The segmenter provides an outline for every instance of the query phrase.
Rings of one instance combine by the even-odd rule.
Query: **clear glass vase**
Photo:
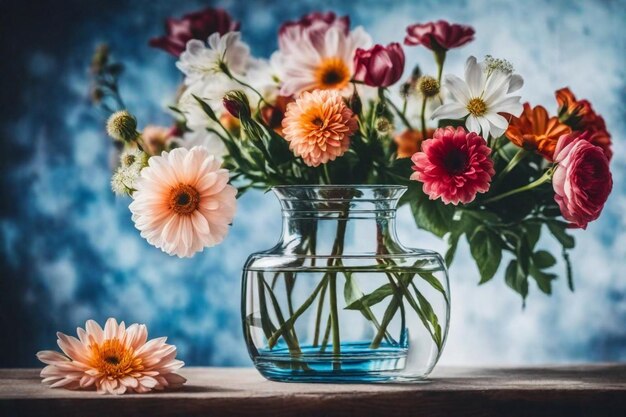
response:
[[[405,186],[280,186],[272,189],[281,202],[283,219],[282,234],[277,245],[271,249],[251,255],[244,266],[242,292],[242,315],[245,338],[251,358],[262,375],[271,380],[309,382],[358,382],[413,381],[424,379],[432,370],[441,354],[448,329],[450,301],[447,272],[440,255],[430,250],[406,248],[398,240],[396,233],[396,207]]]

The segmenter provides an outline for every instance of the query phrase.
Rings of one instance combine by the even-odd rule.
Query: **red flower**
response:
[[[430,22],[422,24],[414,24],[408,27],[404,43],[411,46],[418,45],[422,45],[434,51],[439,50],[447,50],[459,47],[466,44],[474,39],[474,29],[470,26],[458,24],[451,24],[443,19],[436,22]]]
[[[588,100],[577,100],[569,88],[563,88],[555,92],[556,98],[559,108],[558,115],[560,120],[574,130],[579,132],[586,131],[590,133],[586,137],[591,143],[602,148],[609,161],[611,160],[613,154],[611,147],[612,145],[611,136],[607,129],[603,117],[596,113]]]
[[[354,79],[365,83],[366,85],[374,87],[387,87],[398,81],[402,75],[404,69],[405,57],[403,50],[399,43],[391,43],[385,47],[378,44],[367,50],[359,48],[355,51],[354,64],[355,72]]]
[[[167,18],[165,25],[166,35],[161,37],[151,39],[149,43],[152,47],[160,48],[177,57],[184,51],[188,41],[192,39],[197,39],[205,41],[212,34],[217,32],[221,35],[231,31],[235,31],[239,29],[240,23],[232,20],[231,16],[223,9],[207,8],[203,10],[185,15],[181,19]]]
[[[318,42],[324,42],[324,35],[331,27],[335,27],[347,35],[349,34],[350,21],[348,16],[338,17],[332,12],[315,12],[302,16],[298,21],[288,21],[282,24],[279,30],[279,46],[281,50],[297,49],[300,45],[299,43],[303,36],[309,37],[314,45]]]
[[[540,154],[549,161],[552,161],[554,151],[557,143],[560,136],[571,132],[571,128],[560,122],[557,117],[550,117],[544,106],[537,106],[532,109],[529,103],[525,103],[523,113],[518,117],[512,117],[508,128],[505,133],[507,138],[516,145],[525,149],[534,151]]]
[[[612,189],[612,177],[609,167],[609,161],[601,148],[590,143],[587,132],[581,135],[575,134],[563,135],[559,140],[554,155],[556,167],[552,180],[555,195],[555,199],[561,210],[562,216],[576,227],[585,229],[588,223],[598,218]]]
[[[434,133],[434,138],[426,140],[422,143],[422,151],[414,154],[412,158],[414,173],[409,178],[422,182],[424,192],[433,200],[439,198],[446,204],[452,203],[456,206],[459,202],[466,204],[474,200],[478,192],[483,193],[489,191],[491,179],[495,173],[493,162],[489,157],[491,150],[484,139],[473,132],[468,132],[462,127],[453,128],[449,127],[437,129]]]

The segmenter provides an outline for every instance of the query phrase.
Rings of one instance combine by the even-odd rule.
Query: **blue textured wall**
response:
[[[181,79],[170,56],[147,46],[147,38],[161,33],[163,18],[201,8],[207,2],[131,1],[96,0],[92,1],[0,1],[0,43],[3,54],[0,81],[1,183],[0,229],[0,366],[34,365],[36,350],[55,347],[55,330],[71,332],[90,317],[102,321],[109,316],[147,323],[152,335],[168,335],[188,365],[247,365],[248,361],[239,326],[239,271],[248,253],[273,245],[278,234],[279,210],[272,196],[253,192],[241,199],[238,217],[228,240],[222,245],[189,260],[173,259],[146,244],[133,227],[126,200],[116,200],[109,189],[109,142],[103,132],[103,115],[91,108],[87,100],[87,69],[91,52],[98,43],[108,41],[116,57],[128,65],[121,85],[129,107],[143,123],[170,123],[163,108],[170,101]],[[526,80],[524,99],[554,110],[552,91],[568,84],[579,97],[589,98],[605,118],[615,140],[613,167],[615,186],[603,217],[584,232],[576,232],[578,245],[573,254],[577,291],[570,294],[562,278],[550,299],[533,288],[524,311],[518,297],[505,287],[501,276],[481,287],[465,246],[451,272],[453,295],[452,328],[443,361],[449,363],[520,363],[558,361],[601,361],[626,359],[626,137],[625,1],[582,2],[562,1],[502,2],[476,1],[400,1],[391,6],[385,1],[284,1],[217,2],[242,21],[243,34],[257,55],[267,56],[276,46],[275,34],[280,20],[322,7],[351,15],[353,24],[363,24],[379,43],[402,39],[407,23],[443,18],[474,25],[477,41],[452,54],[446,71],[460,71],[467,54],[509,58]],[[408,211],[401,211],[401,237],[407,244],[443,250],[443,243],[414,228]],[[434,69],[427,50],[407,49],[410,64],[419,62],[431,73]],[[541,243],[547,247],[556,247],[547,237]]]

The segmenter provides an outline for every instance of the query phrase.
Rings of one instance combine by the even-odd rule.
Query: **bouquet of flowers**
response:
[[[171,109],[176,120],[173,128],[149,126],[138,132],[136,119],[124,108],[116,85],[121,66],[112,62],[106,50],[100,50],[93,60],[93,97],[112,114],[107,124],[108,132],[124,150],[112,179],[113,192],[133,197],[129,207],[136,226],[149,243],[172,255],[187,257],[223,241],[235,214],[236,199],[250,189],[266,190],[276,185],[317,184],[397,184],[409,187],[401,202],[410,206],[417,226],[447,240],[446,264],[452,263],[459,240],[465,235],[483,283],[491,280],[508,252],[505,282],[523,297],[527,296],[530,278],[547,295],[557,275],[549,270],[557,261],[552,253],[536,247],[541,233],[548,230],[562,246],[569,285],[573,289],[568,251],[574,247],[574,239],[566,229],[583,227],[598,218],[611,190],[611,138],[603,120],[587,100],[577,99],[567,87],[556,91],[556,104],[551,115],[543,106],[524,103],[519,93],[524,81],[508,61],[487,55],[482,61],[468,56],[463,75],[443,74],[447,54],[474,40],[474,28],[442,21],[414,24],[405,29],[404,48],[400,43],[376,44],[362,27],[351,28],[350,19],[330,13],[314,13],[283,23],[278,32],[278,50],[267,59],[253,57],[232,18],[224,10],[208,9],[166,22],[167,34],[150,42],[176,57],[185,81]],[[405,55],[415,46],[431,50],[438,69],[436,74],[423,74],[417,66],[405,77]]]

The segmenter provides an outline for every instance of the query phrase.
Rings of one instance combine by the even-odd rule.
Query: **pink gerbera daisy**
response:
[[[424,192],[433,200],[439,198],[446,204],[452,203],[456,206],[459,202],[466,204],[474,200],[478,192],[483,193],[489,190],[491,179],[494,174],[493,162],[489,156],[491,151],[484,139],[473,132],[468,132],[462,127],[447,127],[435,130],[433,139],[425,140],[422,144],[422,151],[415,153],[412,157],[414,173],[409,178],[422,182]]]
[[[310,93],[305,92],[294,102],[289,104],[282,125],[285,139],[290,142],[290,148],[296,156],[301,156],[306,164],[315,167],[333,160],[342,155],[348,150],[350,143],[350,136],[357,130],[358,126],[353,113],[346,105],[340,94],[335,90],[316,90]]]
[[[129,206],[135,226],[141,231],[141,235],[151,244],[171,255],[182,257],[189,257],[207,247],[213,246],[221,242],[226,236],[236,210],[236,189],[229,184],[229,170],[220,169],[221,162],[204,147],[197,146],[190,149],[178,148],[170,152],[163,152],[161,156],[154,156],[149,159],[149,165],[141,171],[141,176],[132,195],[134,200]]]
[[[114,318],[109,318],[103,330],[94,320],[87,320],[85,329],[77,328],[78,339],[59,332],[57,342],[64,354],[54,351],[41,351],[37,353],[38,359],[48,365],[41,371],[42,383],[50,384],[52,388],[63,387],[67,389],[95,389],[102,394],[122,394],[128,392],[144,393],[153,390],[162,390],[168,387],[172,388],[181,386],[187,380],[175,372],[185,364],[176,358],[176,347],[165,343],[165,337],[147,341],[148,333],[145,325],[133,324],[126,329],[124,322],[118,323]]]

